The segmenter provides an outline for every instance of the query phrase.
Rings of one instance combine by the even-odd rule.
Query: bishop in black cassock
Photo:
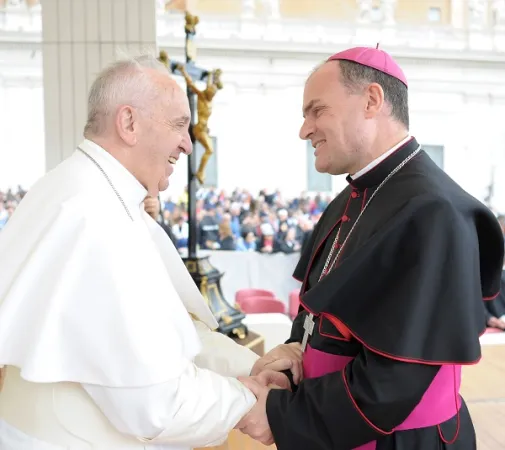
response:
[[[475,450],[475,433],[467,407],[459,394],[462,366],[478,363],[481,356],[479,338],[486,326],[482,302],[496,297],[499,291],[504,249],[503,236],[496,218],[486,207],[467,193],[434,163],[408,131],[407,82],[404,73],[389,55],[379,49],[355,48],[333,56],[309,77],[304,92],[304,122],[300,137],[311,140],[316,150],[316,169],[332,174],[349,173],[347,186],[326,209],[303,253],[293,275],[302,282],[300,311],[287,344],[303,350],[304,379],[291,391],[253,388],[259,397],[258,406],[237,426],[245,433],[268,442],[267,433],[261,427],[270,428],[278,450],[440,450]],[[282,352],[285,344],[272,352]]]

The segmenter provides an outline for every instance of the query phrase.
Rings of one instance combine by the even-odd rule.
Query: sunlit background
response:
[[[264,188],[279,189],[287,196],[296,196],[302,191],[336,193],[343,185],[343,180],[319,174],[312,167],[313,151],[299,137],[303,82],[313,67],[330,54],[353,45],[380,45],[397,59],[406,72],[410,85],[411,131],[441,166],[467,190],[499,211],[505,210],[505,0],[499,0],[220,0],[157,2],[156,38],[159,49],[166,49],[171,58],[182,58],[184,54],[184,29],[181,9],[188,8],[200,17],[196,40],[198,47],[197,62],[204,68],[222,68],[225,88],[216,96],[210,122],[211,134],[215,139],[215,156],[209,165],[207,184],[230,191],[238,187],[256,192]],[[45,79],[43,67],[41,6],[38,1],[0,0],[0,135],[2,139],[0,154],[0,189],[22,187],[27,190],[46,168],[44,124],[53,118],[44,116],[44,83],[50,89],[55,80]],[[186,169],[181,163],[172,182],[171,194],[180,195],[186,183]],[[72,14],[71,0],[58,5],[60,15]],[[85,96],[87,85],[73,87]],[[116,3],[128,9],[129,0],[121,0]],[[75,125],[76,142],[83,123]],[[78,77],[69,70],[69,77]],[[116,16],[121,7],[115,6]]]
[[[262,353],[285,341],[298,311],[300,283],[290,276],[327,204],[347,185],[345,179],[318,173],[314,167],[314,148],[297,137],[302,123],[302,95],[305,80],[315,66],[334,53],[353,46],[377,46],[390,53],[403,68],[410,83],[410,130],[434,161],[472,195],[489,206],[498,217],[505,232],[505,0],[42,0],[0,0],[0,231],[9,222],[23,196],[41,176],[75,151],[86,120],[86,95],[98,70],[122,55],[166,51],[171,61],[185,61],[184,10],[200,17],[194,41],[197,49],[196,64],[206,70],[221,69],[224,88],[216,94],[209,123],[214,152],[207,167],[205,182],[195,194],[197,248],[211,254],[212,264],[224,274],[219,290],[230,305],[239,304],[240,294],[262,291],[274,298],[275,309],[263,310],[255,303],[250,310],[240,303],[247,324],[257,338]],[[488,312],[487,333],[482,336],[484,363],[464,370],[462,391],[472,411],[481,450],[505,449],[505,436],[502,424],[504,356],[505,294],[494,302],[503,309]],[[187,208],[187,160],[183,157],[177,164],[168,190],[162,193],[153,214],[183,256],[187,250],[189,231]],[[232,439],[229,450],[262,449]],[[201,155],[202,149],[197,144],[194,154]]]

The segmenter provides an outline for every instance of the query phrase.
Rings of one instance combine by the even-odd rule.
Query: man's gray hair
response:
[[[156,86],[148,75],[145,69],[153,69],[171,76],[166,66],[155,57],[149,54],[139,56],[118,60],[101,71],[92,85],[88,97],[88,116],[84,131],[84,135],[99,135],[105,131],[106,125],[106,118],[114,114],[118,105],[129,104],[133,106],[142,106],[148,104],[157,97]]]

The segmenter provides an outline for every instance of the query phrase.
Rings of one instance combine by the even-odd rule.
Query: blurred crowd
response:
[[[198,244],[200,249],[235,251],[249,251],[265,253],[292,253],[301,251],[311,234],[322,213],[332,198],[328,196],[319,195],[311,196],[304,192],[295,198],[285,199],[280,191],[261,190],[256,196],[247,190],[237,189],[229,194],[222,190],[212,188],[198,190],[196,205],[198,224]],[[177,199],[168,197],[161,201],[160,224],[171,234],[177,248],[182,249],[187,246],[189,229],[187,219],[187,191]]]
[[[313,195],[303,192],[296,198],[284,198],[281,192],[265,189],[255,195],[247,190],[237,189],[230,193],[213,188],[201,189],[197,192],[196,206],[198,223],[198,245],[200,249],[235,251],[249,251],[265,253],[292,253],[301,251],[307,241],[322,213],[333,197],[326,195]],[[189,230],[187,212],[188,195],[186,190],[178,199],[166,197],[155,202],[154,208],[159,209],[159,214],[152,214],[172,239],[177,248],[181,250],[187,248]],[[17,191],[0,192],[0,230],[4,227],[25,194],[22,188],[18,187]]]
[[[2,230],[5,225],[14,212],[17,206],[24,196],[26,192],[18,185],[18,190],[14,192],[11,188],[5,192],[0,191],[0,230]]]
[[[230,194],[218,189],[200,189],[197,194],[196,206],[198,223],[197,235],[198,247],[202,249],[269,253],[293,253],[302,251],[322,213],[332,198],[324,195],[311,196],[303,191],[297,198],[285,199],[279,191],[262,190],[256,196],[245,190],[237,189]],[[168,197],[164,199],[148,198],[144,201],[145,210],[160,224],[181,252],[187,247],[189,229],[187,218],[187,208],[188,196],[186,192],[177,199]],[[488,327],[497,328],[505,331],[505,271],[502,280],[502,291],[496,299],[484,302]],[[17,191],[0,192],[0,231],[5,225],[26,193],[20,186]],[[505,215],[496,215],[505,236]]]
[[[261,190],[256,196],[244,189],[236,189],[230,194],[214,188],[202,189],[197,192],[196,206],[198,223],[198,245],[200,249],[239,251],[257,251],[263,253],[291,253],[300,251],[305,245],[322,213],[332,199],[330,195],[313,195],[303,192],[296,198],[284,198],[280,191]],[[186,190],[179,198],[175,199],[169,196],[156,200],[149,205],[150,213],[159,223],[169,235],[178,249],[185,249],[188,243],[189,229],[187,211],[188,194]],[[0,230],[3,228],[26,193],[20,185],[16,190],[9,189],[5,192],[0,191]],[[505,215],[497,214],[500,223],[505,233]]]

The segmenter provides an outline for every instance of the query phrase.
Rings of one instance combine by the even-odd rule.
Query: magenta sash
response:
[[[461,405],[461,399],[458,393],[461,385],[461,366],[455,365],[443,365],[418,404],[404,422],[392,431],[397,431],[436,426],[454,417],[458,412]],[[343,370],[346,365],[354,359],[353,357],[334,355],[317,350],[307,346],[303,361],[304,378],[315,378]],[[353,450],[376,450],[376,442],[372,441]]]

